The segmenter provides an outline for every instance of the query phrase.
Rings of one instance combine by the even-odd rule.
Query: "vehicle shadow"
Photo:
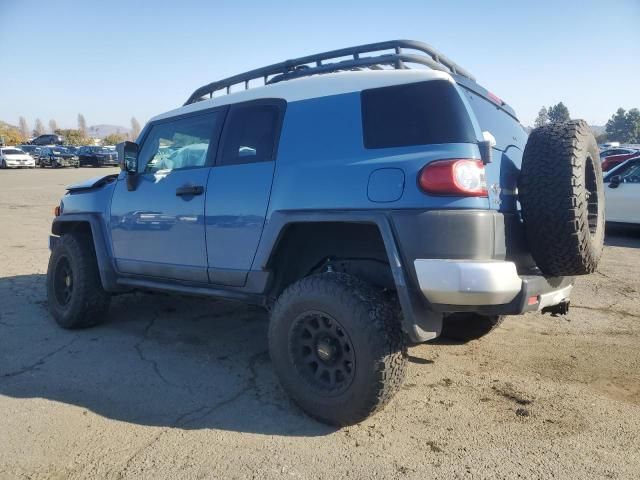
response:
[[[273,372],[267,350],[267,314],[262,310],[237,303],[157,294],[128,294],[114,297],[107,323],[89,330],[66,331],[59,328],[47,313],[44,274],[0,278],[0,395],[16,398],[44,398],[80,407],[111,419],[138,424],[188,429],[220,429],[271,435],[315,436],[328,434],[336,430],[310,419],[295,406],[281,389]]]
[[[605,245],[610,246],[633,248],[640,248],[640,226],[632,225],[608,224],[607,223],[605,233]]]

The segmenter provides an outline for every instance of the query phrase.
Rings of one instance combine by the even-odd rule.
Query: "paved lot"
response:
[[[48,256],[47,239],[52,209],[68,183],[97,174],[95,169],[0,171],[0,478],[420,478],[640,478],[640,231],[618,230],[609,233],[605,255],[599,273],[578,280],[570,315],[562,318],[534,315],[508,318],[500,329],[481,339],[466,344],[434,343],[411,348],[408,379],[402,391],[382,413],[356,427],[334,430],[309,419],[290,403],[275,380],[266,349],[267,316],[261,310],[232,303],[158,295],[123,295],[114,300],[108,324],[90,330],[70,332],[57,328],[47,313],[44,284]]]

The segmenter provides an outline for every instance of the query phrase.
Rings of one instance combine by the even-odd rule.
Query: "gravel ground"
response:
[[[531,314],[508,318],[499,329],[479,340],[463,344],[440,342],[411,347],[408,377],[403,389],[384,411],[358,426],[335,430],[309,419],[287,399],[276,381],[266,349],[267,316],[260,310],[229,302],[143,294],[123,295],[114,300],[108,324],[90,330],[71,332],[57,328],[46,311],[44,282],[48,257],[47,240],[53,209],[67,184],[96,174],[95,169],[0,171],[0,478],[369,478],[640,478],[640,230],[617,229],[608,233],[606,251],[598,273],[578,279],[569,316],[556,318]]]

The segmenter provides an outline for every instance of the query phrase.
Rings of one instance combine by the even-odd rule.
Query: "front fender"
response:
[[[122,290],[117,283],[117,276],[109,243],[106,234],[107,229],[98,214],[82,213],[75,213],[71,214],[64,214],[55,218],[53,221],[51,231],[53,235],[58,236],[82,229],[84,225],[88,225],[91,233],[102,285],[106,291],[114,292]]]

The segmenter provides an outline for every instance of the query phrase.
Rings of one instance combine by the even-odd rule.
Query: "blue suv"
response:
[[[339,426],[358,422],[382,408],[401,386],[407,362],[406,344],[427,341],[442,335],[466,340],[487,333],[505,315],[536,311],[566,314],[574,276],[593,272],[602,251],[604,203],[598,149],[586,123],[579,121],[543,126],[528,136],[510,106],[478,84],[469,73],[427,44],[401,40],[342,49],[278,63],[206,85],[196,90],[182,107],[152,118],[136,141],[118,145],[121,172],[70,186],[57,208],[51,234],[47,288],[50,313],[63,328],[83,328],[105,320],[111,296],[139,290],[155,290],[236,300],[265,307],[270,312],[269,345],[273,366],[285,390],[301,408],[319,420]]]

